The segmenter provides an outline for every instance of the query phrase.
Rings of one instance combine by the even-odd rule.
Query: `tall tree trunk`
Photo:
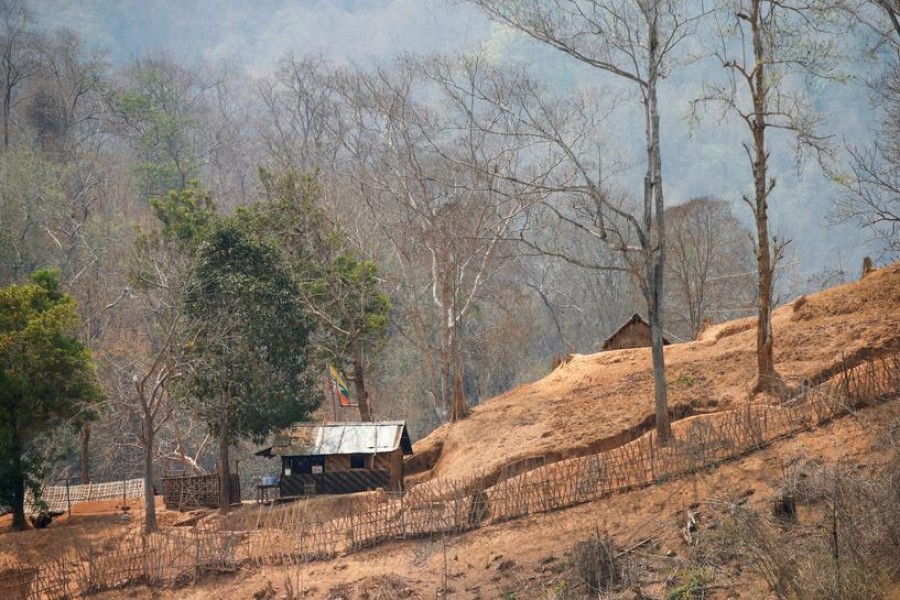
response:
[[[14,481],[12,512],[13,516],[12,529],[16,531],[24,531],[27,527],[24,510],[25,490],[25,480],[23,476],[17,476]],[[22,464],[18,457],[14,459],[14,469],[20,469]]]
[[[759,391],[773,391],[779,388],[780,381],[774,366],[771,314],[774,262],[771,255],[768,227],[767,200],[771,189],[767,174],[768,159],[765,138],[767,103],[767,84],[765,70],[765,59],[762,32],[761,0],[753,0],[750,20],[752,28],[755,64],[752,82],[754,117],[752,121],[752,130],[754,149],[753,169],[755,194],[754,213],[757,230],[758,297],[757,354],[758,371],[755,389]]]
[[[13,516],[12,527],[14,531],[21,531],[27,528],[24,509],[25,491],[25,474],[23,470],[21,455],[22,455],[22,444],[18,434],[15,421],[13,419],[12,426],[11,453],[13,487],[12,494],[12,505],[11,507]]]
[[[452,336],[451,327],[444,326],[442,336],[440,363],[440,381],[441,403],[445,416],[450,415],[451,421],[455,420],[452,408],[452,391],[453,387],[452,372],[452,363],[450,347]]]
[[[429,343],[429,337],[425,329],[420,308],[414,304],[412,311],[412,326],[416,336],[425,361],[430,383],[432,399],[432,404],[438,419],[442,422],[446,418],[446,414],[440,404],[440,390],[437,369],[435,365],[434,356]]]
[[[463,378],[461,365],[457,364],[455,368],[453,398],[453,408],[452,421],[458,421],[468,416],[469,410],[468,403],[463,388]]]
[[[653,367],[654,391],[657,435],[661,443],[667,442],[672,436],[670,420],[668,412],[662,329],[662,303],[664,287],[665,239],[664,202],[661,165],[660,128],[657,93],[658,46],[655,11],[648,15],[650,30],[649,72],[646,93],[646,111],[647,176],[645,180],[645,230],[647,238],[645,242],[648,313],[651,337],[651,351]],[[655,228],[652,222],[655,215]]]
[[[361,422],[372,422],[372,418],[368,401],[368,392],[365,385],[365,369],[361,346],[358,339],[353,339],[351,343],[351,350],[353,359],[354,383],[355,392],[359,409]]]
[[[88,484],[90,482],[89,448],[91,433],[91,425],[89,421],[86,421],[81,428],[81,479],[83,484]]]
[[[219,474],[219,510],[221,514],[226,514],[230,511],[231,490],[228,429],[229,425],[229,413],[227,405],[221,411],[219,422],[219,464],[218,468]]]
[[[144,529],[145,533],[152,533],[157,531],[158,527],[155,509],[155,500],[153,492],[153,481],[154,475],[153,458],[153,454],[155,438],[152,424],[149,419],[145,419],[145,430],[143,434],[144,439],[143,450],[144,458],[143,479],[145,510],[145,520]]]
[[[450,402],[451,414],[451,421],[455,422],[464,418],[468,415],[468,406],[462,386],[462,366],[460,345],[461,317],[457,309],[457,291],[448,286],[446,290],[444,304],[447,315],[446,332],[447,336],[446,349],[447,357],[446,384]]]
[[[461,352],[459,346],[459,326],[454,324],[451,340],[451,357],[453,368],[453,387],[452,410],[452,420],[457,421],[463,419],[468,415],[469,409],[463,388],[463,373]]]
[[[441,302],[439,306],[443,320],[440,363],[441,389],[442,404],[445,414],[450,416],[451,421],[455,421],[456,417],[453,407],[454,372],[453,365],[454,322],[453,298],[449,283],[444,282],[441,289]]]

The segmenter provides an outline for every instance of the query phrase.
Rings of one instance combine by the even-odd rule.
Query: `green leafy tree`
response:
[[[196,244],[213,221],[215,217],[216,208],[210,192],[202,189],[197,180],[190,180],[184,188],[170,190],[164,197],[156,196],[149,200],[154,213],[162,224],[162,237],[170,239],[182,246],[183,251],[187,251],[191,245]]]
[[[39,493],[38,475],[44,462],[39,442],[42,435],[77,418],[89,417],[102,396],[91,356],[76,334],[79,320],[72,298],[59,290],[59,273],[52,271],[36,271],[27,285],[13,285],[0,289],[0,501],[12,507],[14,529],[25,529],[24,501],[26,486]]]
[[[391,306],[389,296],[382,291],[378,268],[374,262],[360,257],[349,244],[336,225],[318,205],[321,195],[320,185],[315,177],[289,172],[279,175],[262,170],[261,177],[267,201],[254,207],[253,215],[261,228],[278,240],[299,283],[301,295],[307,308],[314,314],[319,326],[315,338],[321,361],[351,364],[355,395],[363,422],[372,420],[367,387],[367,355],[385,338]]]
[[[235,219],[224,219],[213,225],[210,232],[198,248],[196,264],[185,299],[185,316],[197,326],[198,333],[189,342],[188,353],[192,368],[184,389],[198,416],[204,419],[219,441],[220,509],[227,512],[231,493],[229,476],[229,445],[243,437],[260,441],[272,431],[304,418],[320,403],[314,374],[309,367],[309,338],[315,323],[303,305],[296,283],[282,262],[277,251],[250,233]]]

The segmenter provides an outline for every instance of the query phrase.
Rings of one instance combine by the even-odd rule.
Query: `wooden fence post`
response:
[[[70,488],[69,483],[70,479],[68,474],[65,479],[66,493],[66,497],[68,517],[71,519],[72,511],[71,501],[70,494]]]

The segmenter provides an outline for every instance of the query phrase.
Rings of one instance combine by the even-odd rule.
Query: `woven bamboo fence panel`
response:
[[[261,506],[217,530],[168,530],[148,535],[135,535],[103,544],[77,546],[58,557],[15,570],[0,571],[0,597],[39,599],[77,597],[136,584],[181,585],[209,571],[231,571],[242,565],[297,565],[345,554],[393,540],[459,534],[482,526],[560,509],[689,474],[742,455],[875,402],[895,397],[900,389],[900,354],[892,354],[842,371],[824,383],[807,390],[790,401],[777,405],[749,404],[733,410],[688,418],[673,423],[675,440],[662,446],[653,431],[619,447],[592,455],[553,462],[506,478],[484,489],[478,484],[485,479],[477,475],[461,480],[441,480],[411,489],[403,495],[383,494],[341,518],[314,521],[300,508],[275,513],[273,506]]]
[[[65,512],[69,506],[79,502],[118,499],[124,498],[133,499],[142,499],[144,495],[143,478],[135,479],[74,485],[64,486],[45,486],[42,491],[41,499],[49,512]],[[26,491],[25,505],[26,511],[31,513],[38,512],[38,508],[34,504],[34,500],[30,492]]]

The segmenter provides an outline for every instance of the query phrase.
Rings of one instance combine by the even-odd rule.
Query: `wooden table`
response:
[[[270,502],[269,494],[269,490],[275,489],[276,491],[279,487],[279,483],[273,484],[257,484],[257,503]]]

